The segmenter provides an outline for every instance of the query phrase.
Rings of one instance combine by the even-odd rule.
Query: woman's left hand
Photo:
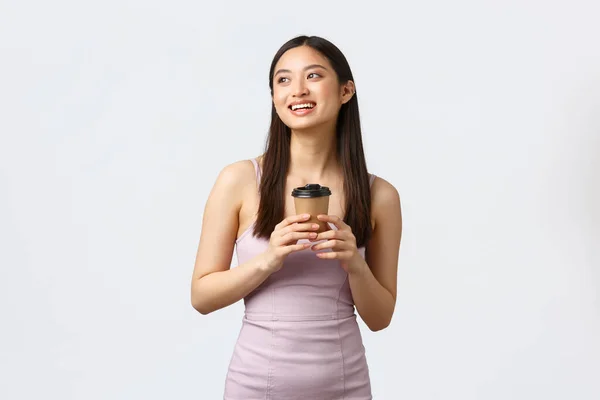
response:
[[[313,252],[326,249],[331,249],[331,252],[321,252],[316,254],[319,258],[326,259],[338,259],[343,269],[348,273],[352,273],[359,270],[364,261],[358,251],[355,237],[350,226],[346,224],[343,220],[336,216],[332,215],[318,215],[317,218],[321,221],[334,224],[339,230],[330,230],[325,232],[319,233],[315,241],[327,240],[312,247]]]

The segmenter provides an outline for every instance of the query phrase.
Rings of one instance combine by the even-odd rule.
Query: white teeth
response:
[[[305,103],[307,104],[300,104],[292,105],[291,108],[293,111],[302,108],[313,108],[314,106],[314,105],[310,103]]]

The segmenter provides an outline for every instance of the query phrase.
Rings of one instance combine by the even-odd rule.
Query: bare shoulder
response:
[[[395,207],[400,205],[400,198],[398,190],[389,182],[381,177],[376,176],[373,182],[371,189],[371,194],[372,204],[375,206],[383,206],[387,204]]]
[[[376,176],[371,187],[371,200],[372,218],[375,225],[383,219],[390,218],[390,216],[401,216],[401,205],[399,192],[393,185],[382,177]]]
[[[229,164],[222,168],[215,182],[214,189],[217,192],[225,192],[231,197],[233,194],[236,199],[241,201],[245,193],[251,186],[253,191],[256,186],[255,171],[252,161],[248,160],[242,160]]]
[[[229,164],[222,168],[217,179],[217,182],[227,186],[239,185],[240,184],[245,184],[249,181],[253,181],[255,177],[255,171],[252,162],[249,160],[242,160]]]

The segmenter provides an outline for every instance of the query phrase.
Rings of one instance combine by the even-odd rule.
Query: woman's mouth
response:
[[[289,107],[289,108],[294,115],[299,116],[303,116],[308,114],[312,112],[316,106],[316,103],[312,102],[308,101],[310,102],[298,103],[294,104],[290,106]]]

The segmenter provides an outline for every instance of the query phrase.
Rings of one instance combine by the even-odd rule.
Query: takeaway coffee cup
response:
[[[297,215],[302,214],[310,214],[310,220],[306,222],[319,224],[321,228],[316,232],[323,232],[331,229],[326,222],[320,221],[316,217],[321,214],[328,215],[329,196],[332,194],[329,188],[318,184],[308,184],[304,186],[295,188],[292,192],[292,196],[294,197],[295,210]]]

